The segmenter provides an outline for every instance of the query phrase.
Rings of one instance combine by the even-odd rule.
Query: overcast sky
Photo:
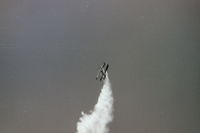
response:
[[[78,121],[82,111],[86,112],[92,109],[97,100],[102,84],[95,80],[98,67],[104,61],[110,64],[109,75],[112,84],[115,101],[114,121],[110,125],[110,133],[200,133],[200,127],[200,18],[200,8],[198,0],[0,0],[0,133],[76,133],[76,122]]]

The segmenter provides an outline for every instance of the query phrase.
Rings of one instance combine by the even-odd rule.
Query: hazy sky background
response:
[[[0,133],[76,133],[76,123],[81,115],[81,111],[87,111],[91,109],[96,102],[102,84],[95,80],[98,66],[104,61],[110,63],[109,74],[113,89],[115,104],[114,120],[110,125],[110,133],[200,133],[200,127],[200,13],[200,6],[198,0],[0,0]]]

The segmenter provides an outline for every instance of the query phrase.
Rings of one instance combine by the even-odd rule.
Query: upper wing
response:
[[[104,62],[100,67],[96,77],[96,81],[99,77],[100,79],[101,82],[103,78],[104,79],[105,79],[107,70],[108,70],[109,65]]]
[[[105,74],[107,72],[109,65],[110,64],[107,64],[105,70]]]

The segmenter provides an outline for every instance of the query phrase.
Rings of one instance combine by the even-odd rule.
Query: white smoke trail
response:
[[[112,120],[113,118],[113,100],[112,91],[110,83],[107,72],[106,74],[106,78],[104,82],[104,84],[98,99],[97,103],[94,108],[90,113],[91,114],[84,114],[82,111],[82,116],[77,124],[77,133],[108,133],[109,130],[107,126]]]

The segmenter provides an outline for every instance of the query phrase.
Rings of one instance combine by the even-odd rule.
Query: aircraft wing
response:
[[[110,64],[107,64],[105,70],[105,74],[107,72],[109,65]]]
[[[110,64],[106,64],[105,62],[101,65],[96,77],[96,79],[97,81],[99,77],[100,79],[99,80],[101,81],[105,79],[106,77],[106,73],[108,69],[109,65]]]

